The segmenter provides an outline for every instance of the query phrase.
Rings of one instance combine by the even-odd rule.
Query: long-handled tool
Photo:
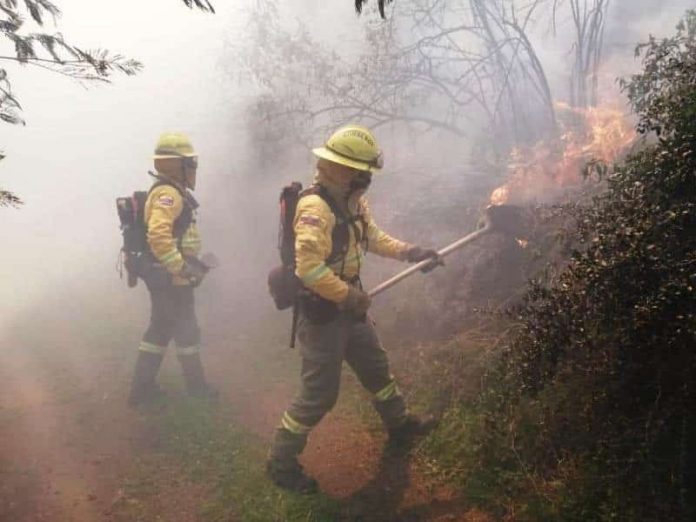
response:
[[[519,207],[508,205],[489,206],[485,211],[481,221],[481,228],[452,243],[438,251],[438,256],[442,258],[485,235],[494,232],[499,232],[517,237],[524,235],[524,221]],[[406,269],[375,287],[368,292],[369,297],[374,297],[395,285],[404,279],[433,263],[432,258],[418,263]]]

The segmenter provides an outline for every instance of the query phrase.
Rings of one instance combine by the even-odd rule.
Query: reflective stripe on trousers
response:
[[[311,431],[312,427],[304,425],[294,420],[286,411],[281,420],[281,426],[292,433],[299,435],[307,434]]]
[[[387,355],[380,342],[371,319],[359,321],[342,311],[334,320],[324,324],[313,323],[302,315],[297,333],[301,344],[302,361],[301,390],[285,413],[281,426],[294,433],[308,433],[335,404],[338,397],[343,361],[347,362],[362,384],[375,397],[375,406],[383,420],[389,427],[402,422],[406,414],[406,406],[390,371]]]

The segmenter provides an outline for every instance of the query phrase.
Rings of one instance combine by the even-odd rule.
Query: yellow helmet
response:
[[[370,130],[362,126],[352,124],[343,127],[334,132],[323,146],[313,149],[313,153],[318,157],[346,166],[357,169],[372,172],[379,171],[383,165],[382,154],[377,145],[376,139]]]
[[[180,158],[185,157],[196,157],[197,155],[189,139],[186,135],[180,133],[168,132],[161,135],[158,140],[155,148],[154,159]]]

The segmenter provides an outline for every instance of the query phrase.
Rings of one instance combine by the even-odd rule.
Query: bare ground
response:
[[[174,457],[158,458],[157,495],[149,497],[146,504],[128,495],[127,481],[141,459],[157,453],[159,441],[147,417],[126,408],[125,401],[135,354],[124,348],[96,347],[82,341],[80,332],[59,323],[47,325],[43,336],[33,332],[30,342],[22,335],[3,336],[0,354],[0,521],[24,522],[45,521],[85,522],[92,521],[124,521],[123,512],[136,513],[130,520],[199,521],[200,507],[210,493],[208,486],[187,481]],[[383,452],[384,436],[350,410],[352,405],[343,403],[315,429],[303,458],[305,466],[318,480],[323,491],[346,506],[344,520],[453,521],[488,521],[487,516],[467,508],[450,488],[429,478],[420,464],[408,454]],[[289,375],[266,379],[257,353],[243,348],[254,339],[236,337],[210,349],[205,358],[211,380],[222,390],[221,408],[230,409],[236,424],[266,442],[296,388],[296,376]],[[179,373],[171,355],[163,372]],[[50,346],[36,340],[59,339]],[[135,486],[147,488],[148,483]]]

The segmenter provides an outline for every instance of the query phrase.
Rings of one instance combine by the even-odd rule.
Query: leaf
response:
[[[0,190],[0,207],[17,207],[23,204],[20,198],[11,192],[1,189]],[[1,152],[0,154],[0,160],[5,157]]]
[[[43,25],[41,6],[33,0],[24,0],[25,5],[30,14],[36,23],[40,25]]]
[[[57,53],[56,50],[56,46],[59,45],[64,48],[65,46],[64,42],[57,37],[45,34],[39,34],[35,36],[36,40],[38,41],[57,63],[63,63],[63,61]]]
[[[385,4],[388,4],[392,2],[392,0],[378,0],[378,10],[380,15],[382,19],[386,19],[385,12]],[[357,14],[360,15],[363,9],[363,5],[367,3],[367,0],[355,0],[355,9]]]
[[[215,9],[209,0],[183,0],[186,6],[190,8],[194,7],[194,6],[204,11],[209,11],[207,12],[215,13]]]
[[[33,47],[32,37],[28,36],[26,37],[18,35],[14,33],[6,33],[7,37],[12,40],[15,46],[15,53],[17,58],[20,62],[25,63],[30,59],[36,57]]]

